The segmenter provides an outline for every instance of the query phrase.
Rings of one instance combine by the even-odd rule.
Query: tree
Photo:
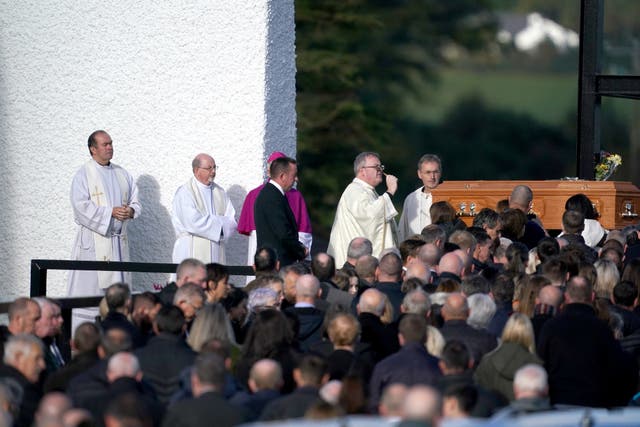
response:
[[[399,101],[418,84],[436,80],[436,66],[447,61],[449,55],[458,49],[473,50],[482,48],[493,38],[495,31],[488,0],[459,0],[452,2],[437,0],[408,1],[404,0],[298,0],[296,4],[298,151],[300,162],[300,187],[308,201],[316,233],[326,237],[332,224],[336,206],[342,190],[353,177],[351,163],[359,151],[379,151],[387,163],[406,165],[404,157],[414,152],[404,139],[405,129],[396,128],[402,117]],[[413,169],[414,157],[410,163]]]

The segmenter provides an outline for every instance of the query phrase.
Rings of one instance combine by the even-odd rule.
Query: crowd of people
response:
[[[638,390],[640,351],[640,233],[636,227],[607,231],[599,224],[591,200],[579,193],[566,201],[561,234],[553,238],[530,211],[533,195],[529,187],[519,184],[499,206],[480,210],[468,228],[448,203],[432,200],[431,191],[441,183],[442,167],[439,157],[427,154],[420,159],[417,173],[424,186],[407,196],[398,227],[393,201],[398,179],[386,174],[377,153],[363,153],[354,160],[354,177],[339,201],[328,251],[310,256],[310,228],[299,228],[300,216],[307,215],[301,195],[287,197],[297,179],[296,161],[280,153],[269,159],[269,181],[254,191],[240,222],[243,232],[256,240],[252,262],[256,277],[247,283],[230,284],[227,267],[211,258],[223,256],[225,239],[235,230],[235,220],[209,218],[217,212],[232,217],[225,195],[211,186],[217,168],[211,156],[199,155],[193,160],[194,179],[178,190],[175,209],[213,234],[198,236],[180,221],[182,231],[173,253],[182,252],[174,281],[157,293],[147,292],[133,295],[125,281],[99,276],[91,283],[105,294],[96,320],[80,322],[69,341],[64,338],[60,305],[50,298],[17,298],[9,307],[9,325],[1,327],[0,426],[224,426],[256,421],[338,418],[349,415],[378,416],[398,424],[436,426],[443,420],[516,416],[571,406],[606,408],[640,405]],[[93,241],[90,257],[109,252],[123,239],[125,222],[139,214],[135,199],[118,207],[105,205],[118,232]],[[101,131],[88,140],[93,159],[104,157],[112,175],[111,183],[121,200],[133,198],[136,191],[126,194],[127,176],[109,163],[112,153],[109,135]],[[87,213],[110,191],[91,165],[83,168],[74,186],[91,193],[84,202]],[[388,191],[381,195],[375,190],[384,180]]]

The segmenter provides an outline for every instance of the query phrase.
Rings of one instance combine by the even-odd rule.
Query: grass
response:
[[[418,91],[418,96],[407,99],[406,107],[408,114],[420,121],[439,122],[451,107],[462,97],[474,95],[482,97],[490,107],[498,108],[531,115],[543,124],[556,125],[566,121],[567,115],[577,111],[577,75],[571,74],[532,73],[501,71],[480,72],[467,70],[442,69],[440,81],[436,86],[425,87]],[[427,99],[426,105],[422,102],[418,102],[420,95]]]

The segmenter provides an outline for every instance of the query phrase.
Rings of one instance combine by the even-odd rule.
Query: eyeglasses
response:
[[[376,169],[378,171],[383,171],[385,170],[385,166],[381,164],[381,165],[366,166],[362,166],[363,169],[369,168]]]
[[[216,170],[216,172],[219,168],[216,164],[215,166],[205,167],[200,167],[198,168],[203,169],[209,171]]]

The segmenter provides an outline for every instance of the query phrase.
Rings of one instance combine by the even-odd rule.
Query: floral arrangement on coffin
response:
[[[620,155],[601,151],[600,154],[600,159],[599,163],[595,167],[595,179],[598,181],[605,181],[609,179],[613,174],[618,167],[622,164],[622,159]]]

